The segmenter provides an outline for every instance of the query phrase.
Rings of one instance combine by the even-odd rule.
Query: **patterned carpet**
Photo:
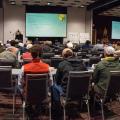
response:
[[[16,100],[16,106],[15,113],[13,116],[12,111],[12,96],[7,94],[2,94],[4,93],[0,92],[0,120],[23,120],[22,104],[20,99],[18,96]],[[120,103],[119,103],[115,101],[114,101],[110,104],[107,105],[110,107],[108,107],[111,112],[112,113],[105,113],[106,115],[105,120],[120,120]],[[81,117],[84,119],[73,119],[76,120],[88,120],[88,118],[87,113],[81,113]],[[90,119],[92,120],[102,120],[101,116],[99,115],[93,118]],[[41,120],[48,120],[48,117],[44,117],[46,116],[43,117],[38,119]],[[72,118],[71,120],[73,120]]]

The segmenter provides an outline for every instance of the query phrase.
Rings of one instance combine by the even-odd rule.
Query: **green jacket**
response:
[[[119,60],[113,57],[107,57],[105,58],[97,64],[93,74],[93,79],[98,88],[99,88],[103,91],[105,91],[107,88],[108,82],[109,84],[110,76],[110,71],[119,70],[120,70],[120,65]]]

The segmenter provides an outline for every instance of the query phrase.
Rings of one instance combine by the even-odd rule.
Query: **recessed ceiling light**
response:
[[[82,5],[80,7],[82,8],[86,6]]]
[[[52,3],[53,2],[48,2],[47,5],[51,5]]]
[[[11,5],[15,5],[15,1],[11,1],[10,3]]]

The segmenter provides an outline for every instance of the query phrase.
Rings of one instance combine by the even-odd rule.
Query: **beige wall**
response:
[[[9,5],[5,3],[4,8],[4,42],[6,42],[6,40],[13,39],[14,39],[15,35],[15,33],[18,29],[23,33],[24,37],[24,39],[26,39],[25,36],[25,7],[23,6],[19,6]],[[83,33],[87,31],[88,32],[90,32],[91,29],[90,28],[91,20],[90,19],[86,21],[86,12],[85,8],[68,8],[68,16],[67,33],[67,38],[64,38],[64,41],[67,41],[68,39],[68,34],[71,32]],[[87,15],[88,17],[88,14]]]
[[[3,41],[3,10],[4,9],[0,8],[0,41],[4,42]]]
[[[68,17],[67,32],[67,38],[64,39],[64,41],[70,40],[69,39],[69,33],[79,33],[77,34],[88,32],[90,33],[91,28],[90,30],[91,25],[89,24],[91,24],[91,20],[89,19],[86,19],[86,17],[90,18],[88,17],[88,13],[85,8],[68,8]],[[76,40],[79,42],[79,39]],[[71,41],[74,42],[74,40]],[[89,15],[90,17],[90,12]]]
[[[24,37],[25,37],[25,7],[23,6],[17,6],[9,5],[5,5],[4,10],[4,42],[6,42],[6,40],[13,39],[15,38],[15,33],[18,29],[22,32]]]

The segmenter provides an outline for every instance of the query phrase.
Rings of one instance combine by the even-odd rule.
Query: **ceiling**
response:
[[[57,6],[72,7],[85,7],[89,10],[93,10],[95,14],[107,16],[113,16],[120,17],[120,0],[9,0],[9,3],[15,5],[38,5],[42,6],[46,5],[53,6]]]
[[[31,5],[47,5],[54,6],[58,5],[59,6],[74,7],[83,7],[95,2],[96,0],[9,0],[10,2],[10,3],[14,4],[14,2],[12,1],[15,1],[15,4],[20,5],[26,5],[24,4]]]
[[[120,5],[115,7],[114,7],[103,12],[98,15],[110,16],[113,16],[120,17]]]

